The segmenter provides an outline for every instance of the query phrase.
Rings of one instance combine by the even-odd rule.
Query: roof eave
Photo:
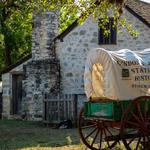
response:
[[[146,25],[150,28],[150,23],[147,21],[141,16],[137,13],[131,8],[129,7],[131,6],[126,5],[125,8],[132,14],[136,17]]]
[[[7,73],[16,67],[22,64],[31,58],[32,58],[32,54],[28,54],[28,55],[17,61],[16,63],[9,66],[5,68],[1,71],[0,70],[0,75]]]

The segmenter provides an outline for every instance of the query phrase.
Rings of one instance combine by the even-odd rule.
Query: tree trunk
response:
[[[8,33],[3,33],[4,37],[4,42],[5,46],[4,53],[5,59],[4,57],[5,63],[5,65],[6,67],[12,64],[11,57],[11,48],[9,42],[9,40],[6,35]],[[6,32],[7,32],[7,31],[6,30]]]
[[[2,12],[2,17],[0,21],[1,21],[1,33],[3,34],[4,38],[4,47],[5,47],[3,52],[5,63],[5,65],[6,67],[12,64],[11,58],[11,54],[12,48],[11,47],[11,43],[10,38],[11,40],[10,33],[11,32],[6,24],[7,16],[6,11],[5,13],[5,8]]]

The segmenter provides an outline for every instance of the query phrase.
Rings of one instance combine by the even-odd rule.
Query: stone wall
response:
[[[13,99],[12,94],[13,91],[12,86],[12,78],[13,74],[19,74],[17,73],[21,74],[19,73],[23,74],[23,64],[24,66],[27,62],[31,61],[29,60],[24,63],[16,67],[9,72],[2,75],[2,87],[3,91],[2,96],[3,100],[3,104],[2,117],[5,118],[11,118],[12,104],[12,97]]]
[[[5,73],[7,74],[2,75],[2,81],[3,93],[2,98],[3,96],[3,107],[2,114],[3,118],[10,116],[11,111],[11,107],[12,93],[12,81],[11,83],[12,77],[10,73]]]
[[[127,22],[131,23],[139,30],[140,34],[139,38],[134,38],[130,36],[126,30],[127,29],[124,29],[122,34],[118,34],[117,39],[117,44],[115,45],[98,45],[98,23],[93,20],[92,16],[81,26],[76,27],[76,28],[67,35],[63,40],[63,42],[59,41],[57,41],[57,45],[56,52],[58,57],[60,61],[61,75],[61,83],[62,93],[65,94],[84,94],[83,76],[86,57],[87,53],[91,50],[95,48],[100,47],[104,48],[108,50],[113,50],[113,51],[126,48],[128,49],[135,50],[142,50],[149,47],[150,36],[150,32],[149,27],[148,27],[144,24],[137,18],[127,11],[125,11],[125,17],[127,18]]]
[[[43,113],[43,100],[45,99],[45,95],[47,95],[47,93],[52,94],[50,95],[57,94],[59,91],[59,85],[60,79],[59,81],[60,75],[59,70],[59,65],[58,61],[55,60],[57,59],[47,59],[43,60],[33,60],[30,62],[25,66],[24,65],[25,79],[23,82],[23,90],[22,109],[22,115],[26,115],[26,116],[29,120],[33,120],[42,119]]]

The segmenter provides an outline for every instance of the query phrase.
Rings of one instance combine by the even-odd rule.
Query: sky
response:
[[[140,0],[142,1],[150,3],[150,0]]]

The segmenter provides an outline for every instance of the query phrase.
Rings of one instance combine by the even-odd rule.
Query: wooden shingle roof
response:
[[[128,10],[132,13],[137,17],[144,23],[149,27],[150,27],[150,3],[148,3],[138,0],[127,0],[126,2],[126,6],[127,10]]]

